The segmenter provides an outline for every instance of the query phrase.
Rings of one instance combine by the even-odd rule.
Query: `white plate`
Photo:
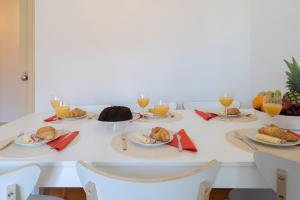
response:
[[[161,117],[158,115],[154,114],[150,112],[146,112],[144,115],[144,118],[149,119],[158,119]]]
[[[146,144],[140,141],[137,137],[139,135],[150,135],[151,131],[151,129],[147,129],[149,130],[139,130],[131,132],[128,135],[128,139],[132,142],[139,145],[147,147],[155,147],[159,146],[164,145],[167,143],[168,143],[173,140],[173,134],[175,134],[175,132],[171,131],[169,131],[170,135],[170,137],[169,141],[166,142],[156,141],[156,143],[152,144]]]
[[[254,132],[252,131],[246,134],[247,139],[248,137],[251,141],[252,140],[259,143],[273,146],[283,147],[287,147],[294,146],[300,144],[300,140],[299,140],[296,142],[288,142],[284,144],[275,144],[271,143],[256,139],[256,134],[258,134],[258,132]]]
[[[64,120],[69,121],[73,121],[82,119],[87,117],[89,115],[88,114],[78,117],[68,117],[64,118]]]
[[[41,141],[30,144],[26,143],[25,140],[25,139],[31,137],[29,136],[33,134],[32,133],[28,133],[24,135],[23,136],[18,138],[15,140],[15,144],[26,147],[38,147],[43,145],[51,141],[53,141],[51,140],[41,140]],[[69,131],[63,130],[56,130],[56,135],[54,139],[58,138],[60,136],[65,132],[65,133]]]

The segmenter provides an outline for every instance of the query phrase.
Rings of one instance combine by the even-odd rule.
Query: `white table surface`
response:
[[[230,131],[235,129],[250,128],[258,128],[262,125],[257,121],[253,122],[225,122],[217,120],[205,121],[198,116],[192,110],[181,110],[182,120],[171,123],[154,123],[134,122],[125,130],[145,129],[160,126],[173,130],[185,129],[188,134],[193,140],[197,146],[198,152],[166,160],[150,160],[140,159],[123,155],[112,149],[111,144],[112,138],[121,132],[113,132],[108,130],[97,121],[93,120],[82,122],[73,122],[65,123],[64,128],[70,130],[80,130],[80,135],[79,142],[76,144],[67,148],[61,152],[54,152],[50,154],[39,157],[22,159],[16,159],[0,158],[0,170],[4,170],[28,163],[37,163],[41,165],[43,170],[41,177],[39,181],[39,186],[46,187],[81,187],[75,168],[76,161],[81,160],[107,166],[114,168],[122,166],[127,173],[143,168],[165,166],[166,170],[169,167],[190,167],[208,162],[209,161],[215,159],[223,163],[214,186],[218,188],[264,188],[268,186],[260,176],[254,164],[252,154],[241,150],[228,143],[225,138],[225,134]],[[40,127],[51,123],[44,123],[43,119],[49,116],[49,114],[43,113],[33,113],[0,127],[0,140],[16,135],[20,132],[25,132],[35,130]],[[53,125],[57,127],[62,125]]]

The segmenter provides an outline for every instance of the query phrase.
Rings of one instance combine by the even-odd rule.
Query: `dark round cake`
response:
[[[108,107],[103,110],[100,114],[98,119],[99,121],[116,122],[129,120],[133,119],[131,110],[127,107],[121,106],[111,106],[113,107]]]

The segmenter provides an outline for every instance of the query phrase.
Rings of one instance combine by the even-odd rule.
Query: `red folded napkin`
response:
[[[192,151],[193,152],[197,152],[197,148],[196,147],[193,143],[189,137],[186,133],[184,129],[181,129],[177,134],[181,136],[181,143],[184,150]],[[177,148],[178,148],[178,141],[175,133],[174,135],[174,139],[170,142],[167,144],[173,146]]]
[[[55,121],[59,119],[61,119],[56,116],[58,115],[53,115],[55,116],[52,116],[43,120],[45,122],[50,122]]]
[[[213,113],[198,111],[200,110],[194,110],[196,114],[203,118],[203,119],[207,121],[211,119],[216,117],[217,115]]]
[[[299,138],[300,138],[300,134],[292,131],[290,130],[288,130],[288,134],[289,133]],[[300,144],[296,145],[299,146],[300,146]]]
[[[51,140],[53,141],[46,143],[50,146],[57,150],[57,151],[61,151],[62,150],[70,144],[76,137],[79,133],[79,131],[75,131],[73,132],[68,135],[69,134],[64,134],[60,136],[54,140]]]

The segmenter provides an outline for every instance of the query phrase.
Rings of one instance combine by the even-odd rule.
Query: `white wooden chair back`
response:
[[[113,200],[127,199],[134,200],[179,200],[208,200],[211,188],[214,182],[221,164],[214,160],[205,165],[176,176],[159,178],[134,178],[117,176],[94,168],[80,161],[77,164],[77,170],[78,174],[87,196],[87,200]]]
[[[219,102],[215,101],[205,101],[203,102],[184,102],[183,105],[183,109],[186,110],[192,110],[196,109],[212,111],[219,110],[223,110],[224,108]],[[239,101],[234,101],[230,107],[231,108],[240,108],[240,106],[241,106]]]
[[[38,180],[40,173],[40,166],[31,164],[11,171],[0,174],[0,199],[3,200],[26,200],[29,196],[33,190]]]
[[[295,200],[300,199],[300,191],[299,187],[300,183],[300,163],[298,163],[281,158],[267,153],[261,152],[255,152],[254,157],[255,162],[259,172],[264,178],[271,187],[277,194],[277,200]]]
[[[140,111],[141,109],[137,103],[133,103],[129,104],[123,106],[127,106],[133,111]],[[177,103],[175,102],[168,102],[170,112],[171,111],[173,111],[177,109]],[[145,109],[153,108],[154,106],[154,104],[150,102],[148,106]]]
[[[75,105],[71,107],[78,108],[79,108],[84,110],[88,112],[99,113],[105,108],[111,106],[109,105]]]

